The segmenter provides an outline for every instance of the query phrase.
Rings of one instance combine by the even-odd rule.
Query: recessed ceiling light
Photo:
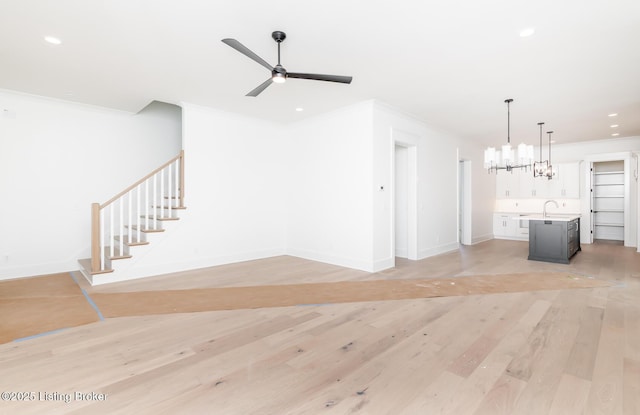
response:
[[[534,34],[535,30],[534,28],[527,28],[520,31],[520,37],[528,37]]]
[[[297,107],[295,110],[295,111],[300,112],[304,111],[305,110],[301,107]]]
[[[614,124],[609,126],[612,128],[616,128],[620,125],[616,124]]]
[[[619,133],[613,133],[612,136],[619,136]]]
[[[52,36],[45,36],[44,39],[47,42],[51,44],[58,45],[59,45],[62,43],[60,39]]]
[[[612,113],[607,115],[610,117],[615,117],[619,114],[615,113]]]

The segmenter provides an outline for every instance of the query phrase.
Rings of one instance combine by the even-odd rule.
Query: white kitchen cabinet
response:
[[[527,172],[522,172],[520,175],[519,190],[519,194],[521,198],[544,198],[548,196],[549,181],[548,179],[539,177],[534,177],[532,171]]]
[[[556,170],[556,174],[554,178],[549,181],[548,194],[547,198],[579,198],[580,196],[579,163],[562,163],[555,166]]]
[[[550,180],[544,177],[534,177],[532,171],[517,171],[511,172],[503,171],[499,171],[496,176],[496,198],[501,199],[534,198],[545,199],[580,198],[579,162],[573,163],[562,163],[554,165],[553,169],[555,173],[554,177]]]
[[[497,171],[496,178],[496,198],[500,199],[511,198],[520,198],[519,189],[520,172],[509,172],[505,170]]]
[[[527,215],[522,213],[496,212],[493,217],[493,222],[494,238],[498,239],[521,240],[528,240],[528,220],[519,220],[520,216]]]
[[[494,237],[500,239],[515,239],[518,235],[517,231],[518,225],[518,221],[513,219],[514,214],[508,213],[494,213],[493,227],[494,233]]]

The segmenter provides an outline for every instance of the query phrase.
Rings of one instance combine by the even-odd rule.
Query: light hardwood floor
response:
[[[35,392],[35,401],[0,401],[0,414],[440,414],[640,414],[640,254],[630,248],[607,244],[585,245],[568,266],[526,260],[528,243],[493,240],[452,253],[416,262],[399,259],[396,269],[371,274],[289,257],[274,258],[94,288],[82,283],[87,293],[350,280],[418,278],[539,271],[569,271],[612,282],[611,288],[527,292],[409,300],[208,312],[111,319],[22,342],[0,345],[0,391]],[[107,394],[104,401],[76,400],[75,392]],[[70,403],[64,403],[65,394],[70,394]]]

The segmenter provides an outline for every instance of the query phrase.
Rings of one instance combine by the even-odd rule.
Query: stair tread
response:
[[[145,228],[144,226],[140,226],[140,231],[143,232],[147,233],[164,232],[165,230],[160,228],[160,229]],[[138,226],[136,225],[125,225],[125,227],[136,230],[138,229]]]
[[[165,221],[178,220],[181,218],[175,217],[157,217],[153,215],[149,215],[151,216],[142,216],[140,217],[145,218],[153,219],[155,218],[160,221]]]
[[[171,210],[183,210],[188,208],[185,206],[171,206]],[[157,209],[163,208],[166,210],[170,209],[169,208],[169,206],[152,206]]]
[[[133,236],[131,242],[128,241],[128,236],[125,235],[123,243],[128,246],[138,246],[147,245],[150,243],[147,241],[139,241],[134,237]],[[119,241],[121,237],[117,236],[113,238]]]

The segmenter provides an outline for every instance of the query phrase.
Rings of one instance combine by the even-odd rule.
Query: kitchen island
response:
[[[580,243],[580,215],[530,215],[526,216],[521,216],[519,220],[529,220],[529,255],[527,259],[541,261],[568,264],[571,257],[581,250]]]

